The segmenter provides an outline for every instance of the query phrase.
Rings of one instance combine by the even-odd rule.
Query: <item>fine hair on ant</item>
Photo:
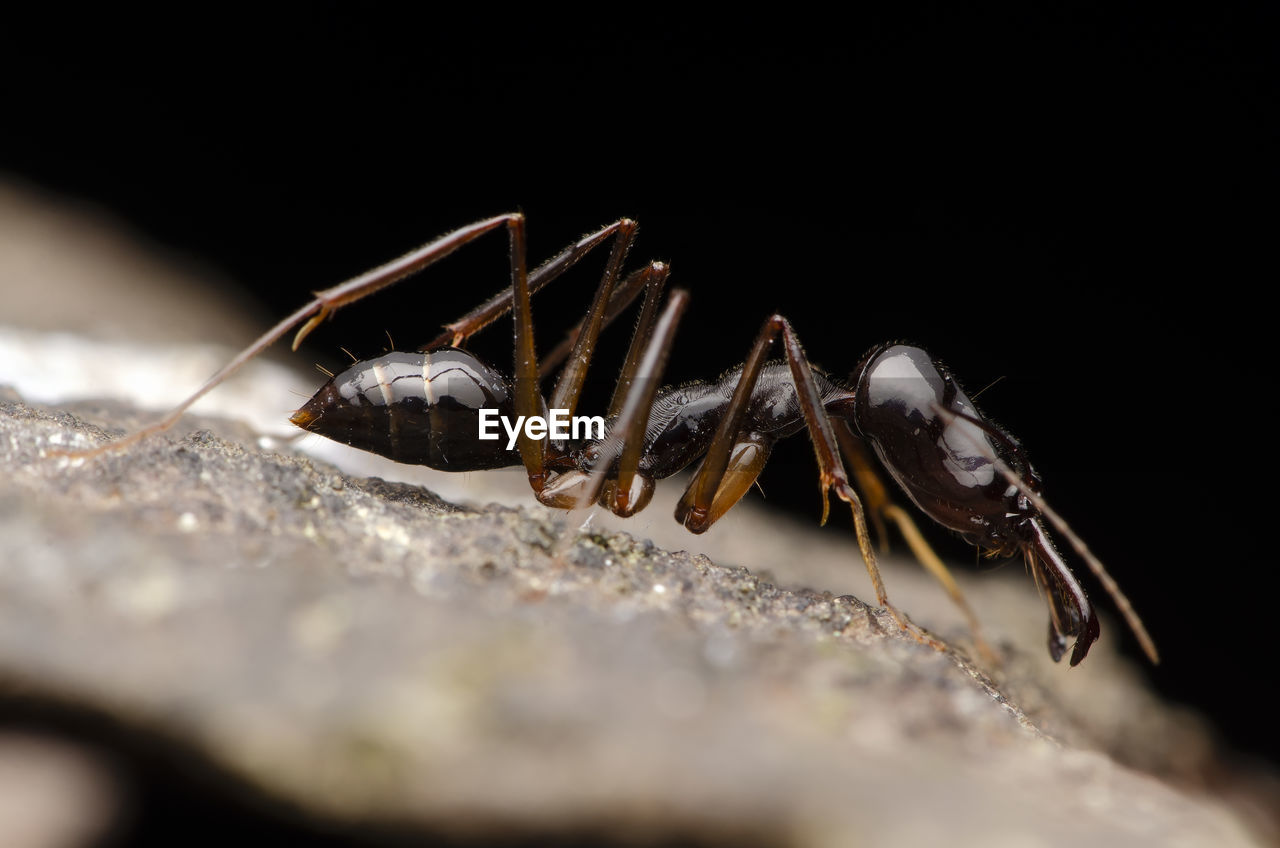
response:
[[[171,427],[188,407],[297,326],[293,349],[330,314],[427,267],[490,231],[507,230],[510,249],[510,286],[463,316],[422,348],[357,362],[327,381],[289,420],[307,431],[401,462],[457,472],[523,465],[535,497],[546,506],[568,510],[596,503],[625,518],[647,506],[657,482],[699,461],[675,511],[675,519],[694,533],[705,532],[753,486],[777,441],[807,430],[814,447],[826,523],[831,492],[847,504],[877,600],[905,632],[939,650],[946,647],[911,623],[889,603],[868,527],[868,517],[883,538],[889,521],[968,619],[978,650],[995,662],[973,613],[952,576],[925,540],[910,514],[890,500],[875,459],[920,511],[992,556],[1022,555],[1049,608],[1049,653],[1056,662],[1071,648],[1071,666],[1081,662],[1100,633],[1098,615],[1044,526],[1051,523],[1098,576],[1153,663],[1159,662],[1155,647],[1132,606],[1098,560],[1042,498],[1040,480],[1017,439],[984,418],[946,368],[919,347],[894,342],[873,346],[844,382],[813,369],[790,322],[778,313],[765,319],[744,363],[713,380],[660,388],[668,354],[689,294],[676,288],[661,305],[670,267],[657,261],[624,275],[623,266],[638,226],[625,217],[579,239],[533,271],[526,269],[526,218],[517,212],[472,223],[336,286],[329,288],[267,331],[164,417],[143,429],[92,450],[62,453],[83,458],[124,447]],[[610,239],[610,255],[586,316],[540,363],[535,354],[531,296]],[[600,332],[644,292],[640,315],[601,429],[585,435],[556,430],[556,420],[573,418]],[[510,310],[515,329],[513,376],[507,377],[461,347],[467,339]],[[507,422],[508,439],[490,437],[482,427],[496,417]],[[539,377],[561,368],[550,396],[541,396]],[[781,343],[783,359],[766,360],[775,340]]]

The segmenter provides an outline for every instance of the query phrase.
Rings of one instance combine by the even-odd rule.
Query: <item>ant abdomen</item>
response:
[[[299,427],[325,437],[406,464],[416,464],[447,471],[483,470],[519,464],[519,455],[500,448],[499,440],[478,440],[481,409],[489,408],[506,417],[513,413],[512,391],[504,378],[468,352],[452,347],[425,353],[394,352],[371,360],[355,362],[345,371],[331,378],[290,420]]]

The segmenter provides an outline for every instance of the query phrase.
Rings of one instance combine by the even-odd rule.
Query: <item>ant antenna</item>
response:
[[[980,444],[978,439],[966,432],[965,436],[991,461],[996,469],[1032,503],[1067,540],[1105,588],[1139,642],[1152,664],[1159,664],[1159,656],[1155,644],[1129,600],[1098,558],[1089,549],[1085,543],[1047,502],[991,450],[989,444]],[[949,424],[961,418],[980,427],[982,423],[968,415],[956,413],[933,401],[932,408]]]
[[[972,395],[970,399],[975,400],[982,394],[1000,382],[1005,379],[1006,375],[1000,375],[990,382],[977,392]]]

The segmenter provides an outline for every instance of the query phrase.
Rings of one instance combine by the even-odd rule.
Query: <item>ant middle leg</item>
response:
[[[628,517],[646,506],[653,492],[654,480],[638,473],[645,446],[645,435],[656,394],[664,372],[679,321],[688,303],[688,293],[680,288],[673,291],[660,318],[654,321],[652,309],[667,273],[664,266],[654,271],[657,278],[651,282],[643,313],[636,329],[623,371],[628,382],[624,393],[621,383],[612,403],[619,410],[609,434],[596,448],[589,472],[571,472],[562,478],[567,484],[560,501],[552,505],[570,509],[585,507],[598,500],[619,516]]]
[[[645,444],[645,431],[679,321],[689,297],[684,290],[674,290],[661,317],[657,318],[657,305],[669,273],[669,267],[657,261],[640,271],[639,277],[646,296],[608,412],[613,421],[609,436],[595,448],[590,471],[574,470],[562,474],[539,493],[539,500],[547,506],[564,509],[579,509],[597,500],[618,515],[627,518],[647,505],[652,494],[654,480],[637,475]],[[609,477],[616,460],[616,473]]]
[[[636,223],[624,218],[600,232],[615,234],[613,248],[589,309],[576,330],[567,364],[561,372],[547,405],[551,409],[564,409],[571,417],[577,406],[600,332],[642,289],[646,291],[645,304],[623,368],[623,377],[613,399],[614,407],[638,372],[653,376],[644,382],[651,402],[686,295],[676,296],[660,324],[659,337],[650,341],[657,301],[669,272],[666,264],[654,262],[626,282],[616,299],[614,293],[627,253],[635,237]],[[530,277],[525,266],[524,226],[512,227],[511,273],[512,277],[510,304],[515,325],[514,402],[516,415],[530,417],[540,414],[544,404],[539,387],[539,367],[534,348]],[[541,503],[563,507],[568,499],[575,505],[582,495],[573,489],[576,475],[555,474],[546,468],[547,440],[534,440],[523,427],[516,442],[531,486]],[[570,263],[562,257],[576,257],[576,244],[548,263],[558,276]],[[630,484],[639,459],[626,452],[623,476]],[[499,315],[505,309],[506,297],[494,297],[490,302]],[[628,486],[621,496],[620,506],[626,509]],[[592,247],[604,239],[589,235]],[[614,428],[629,433],[628,425]],[[643,439],[631,439],[639,447]],[[549,272],[542,271],[544,282]]]
[[[641,291],[646,292],[644,311],[654,311],[670,268],[663,262],[652,262],[646,266],[631,272],[616,287],[611,297],[601,325],[602,330],[610,326],[617,317],[630,306]],[[568,330],[564,338],[539,360],[539,372],[544,378],[566,360],[581,333],[586,322],[585,318],[576,325]],[[609,414],[615,414],[618,410],[611,405]],[[655,283],[658,289],[654,293]],[[650,315],[650,327],[653,320]]]
[[[604,272],[566,365],[559,376],[548,406],[553,409],[566,409],[570,417],[575,411],[614,287],[635,234],[636,224],[629,219],[623,219],[616,224],[616,237]],[[517,415],[530,418],[539,414],[544,404],[539,385],[538,363],[534,344],[530,289],[525,263],[524,231],[522,227],[513,230],[511,258],[512,270],[512,308],[515,327],[514,379],[515,385],[514,407]],[[527,428],[521,428],[517,443],[531,488],[540,495],[550,481],[545,465],[547,441],[530,437]]]

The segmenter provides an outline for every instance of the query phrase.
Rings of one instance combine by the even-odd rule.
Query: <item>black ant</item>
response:
[[[1040,481],[1015,438],[984,419],[945,367],[919,347],[882,343],[865,355],[846,384],[813,369],[789,321],[779,314],[766,319],[745,363],[715,380],[659,389],[665,361],[689,295],[676,289],[658,313],[669,267],[656,261],[624,277],[621,271],[637,227],[624,218],[582,238],[532,272],[527,271],[524,215],[511,213],[471,224],[324,292],[256,340],[175,409],[154,425],[79,456],[115,449],[172,426],[190,405],[299,324],[293,349],[329,314],[429,265],[484,234],[505,227],[510,240],[511,286],[464,316],[416,353],[396,352],[354,364],[327,382],[290,420],[305,430],[399,461],[453,472],[523,465],[538,501],[563,510],[598,503],[625,518],[647,506],[656,482],[702,459],[676,509],[675,518],[693,533],[705,532],[754,485],[777,441],[807,429],[816,451],[825,524],[830,490],[850,506],[859,546],[878,598],[904,630],[937,647],[941,645],[907,623],[890,604],[881,579],[863,507],[841,460],[847,461],[881,535],[887,519],[900,529],[913,551],[968,617],[980,649],[989,654],[960,590],[905,511],[890,502],[866,445],[921,511],[991,555],[1022,555],[1049,605],[1049,653],[1058,662],[1074,639],[1070,665],[1079,664],[1101,631],[1090,601],[1048,535],[1042,516],[1059,529],[1102,580],[1153,663],[1159,660],[1153,643],[1129,603],[1098,561],[1040,497]],[[509,428],[514,444],[480,436],[483,412],[527,422],[555,409],[573,416],[599,332],[644,291],[640,317],[601,432],[591,436],[542,435],[526,427]],[[587,315],[540,364],[535,355],[530,297],[612,236],[611,255]],[[459,346],[508,310],[515,314],[514,378],[508,379]],[[539,391],[539,377],[565,362],[548,400]],[[779,335],[786,359],[766,362],[766,355]]]

